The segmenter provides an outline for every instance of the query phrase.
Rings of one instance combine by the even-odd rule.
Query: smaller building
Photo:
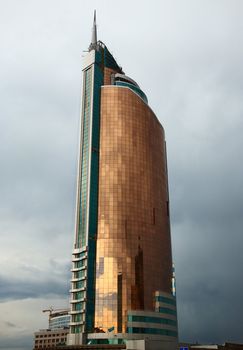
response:
[[[190,348],[192,350],[215,350],[213,349],[222,350],[243,350],[243,344],[227,342],[223,343],[225,344],[213,344],[205,345],[201,344],[191,345]]]
[[[55,330],[61,328],[69,328],[70,320],[69,310],[65,309],[61,310],[53,310],[50,312],[49,321],[49,329],[51,330]]]
[[[243,350],[243,344],[240,343],[236,343],[226,342],[223,344],[197,344],[183,343],[179,343],[179,350]]]
[[[69,332],[70,317],[68,309],[61,309],[55,310],[51,308],[47,310],[43,310],[43,312],[49,312],[49,324],[47,329],[42,329],[34,333],[34,350],[41,349],[50,349],[57,346],[66,346],[67,336]]]
[[[52,348],[57,346],[66,345],[67,335],[69,333],[69,329],[68,328],[64,329],[58,328],[60,329],[52,330],[48,329],[44,329],[34,333],[34,350],[41,349],[47,349]]]

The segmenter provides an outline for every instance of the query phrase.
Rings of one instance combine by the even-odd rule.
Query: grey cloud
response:
[[[9,322],[5,322],[5,325],[8,327],[12,328],[16,328],[18,326],[16,324]]]
[[[10,337],[8,337],[2,336],[1,338],[0,349],[7,350],[5,349],[12,350],[23,350],[32,349],[33,345],[33,339],[32,335],[14,335]]]
[[[0,302],[11,300],[18,300],[30,298],[38,298],[43,297],[50,298],[54,296],[58,297],[62,297],[66,295],[68,296],[69,284],[67,284],[67,276],[66,279],[63,275],[63,280],[56,280],[50,277],[45,279],[37,280],[26,280],[15,278],[10,280],[4,277],[0,277]]]
[[[49,266],[44,270],[32,265],[20,263],[19,268],[19,274],[11,278],[8,276],[0,274],[0,302],[5,302],[11,300],[21,300],[29,298],[43,298],[64,297],[69,295],[70,273],[71,264],[70,261],[58,261],[54,259],[49,259]]]

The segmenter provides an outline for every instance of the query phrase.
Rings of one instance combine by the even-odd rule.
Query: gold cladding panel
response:
[[[126,310],[154,310],[153,295],[157,289],[171,294],[171,276],[172,272],[171,249],[170,226],[168,212],[168,198],[165,141],[163,129],[156,117],[147,105],[134,93],[128,88],[108,87],[101,88],[100,161],[99,176],[98,232],[97,237],[96,295],[95,326],[106,330],[111,327],[115,327],[115,333],[118,329],[118,300],[122,302],[122,332],[126,331]],[[118,287],[118,275],[123,279]],[[118,299],[118,288],[120,297]]]
[[[118,72],[118,70],[110,68],[104,67],[104,81],[103,85],[111,85],[111,78],[112,74],[114,74]]]

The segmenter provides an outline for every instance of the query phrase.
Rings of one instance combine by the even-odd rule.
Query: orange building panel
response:
[[[171,294],[172,265],[170,227],[168,207],[168,196],[167,173],[164,131],[151,109],[138,95],[128,88],[112,86],[103,86],[101,90],[100,139],[98,214],[97,250],[96,261],[96,289],[95,326],[101,328],[106,331],[113,326],[117,332],[126,332],[127,310],[154,310],[154,292],[160,290]]]

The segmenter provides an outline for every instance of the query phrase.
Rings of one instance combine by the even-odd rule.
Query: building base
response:
[[[46,347],[40,348],[43,350],[174,350],[178,348],[174,342],[167,342],[156,340],[146,339],[142,339],[140,340],[130,340],[126,341],[126,344],[99,344],[79,345],[75,345],[57,346],[53,346],[49,345]],[[36,350],[40,349],[35,347],[34,350]]]
[[[76,334],[68,334],[67,337],[67,346],[74,346],[86,344],[87,338],[86,334],[82,333],[78,333]]]
[[[175,350],[179,347],[178,346],[177,342],[168,342],[159,340],[145,339],[141,339],[139,340],[127,340],[126,343],[126,350]]]

